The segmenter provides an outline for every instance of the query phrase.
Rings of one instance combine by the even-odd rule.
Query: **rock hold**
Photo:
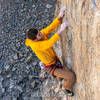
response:
[[[33,81],[31,84],[33,88],[35,87],[36,83],[36,81]]]
[[[48,5],[47,3],[46,8],[51,8],[53,6],[49,4]]]

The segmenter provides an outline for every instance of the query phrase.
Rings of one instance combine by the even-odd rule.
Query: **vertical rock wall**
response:
[[[98,0],[58,0],[57,8],[57,12],[62,6],[62,5],[66,5],[67,9],[64,20],[67,18],[70,24],[70,26],[67,31],[66,31],[62,34],[61,41],[62,59],[65,66],[67,65],[70,68],[76,73],[76,77],[77,77],[76,83],[74,87],[75,96],[71,99],[74,100],[99,100],[100,98],[100,58],[100,1]]]

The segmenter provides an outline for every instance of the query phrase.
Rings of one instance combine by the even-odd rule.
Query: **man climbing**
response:
[[[56,77],[58,79],[56,80],[62,81],[60,80],[64,79],[64,84],[63,82],[62,88],[67,95],[72,96],[75,94],[72,92],[72,88],[75,81],[75,75],[72,71],[63,69],[62,65],[59,60],[59,59],[56,55],[55,50],[54,52],[53,46],[60,38],[61,32],[62,34],[64,30],[65,30],[68,25],[67,21],[65,21],[65,22],[61,24],[61,26],[55,34],[49,39],[48,40],[48,35],[58,27],[61,22],[65,12],[65,7],[63,7],[58,15],[55,19],[49,26],[45,28],[40,31],[38,29],[32,28],[28,30],[26,35],[27,37],[26,41],[25,42],[26,46],[32,47],[31,48],[37,56],[43,63],[46,69],[47,73],[52,75]]]

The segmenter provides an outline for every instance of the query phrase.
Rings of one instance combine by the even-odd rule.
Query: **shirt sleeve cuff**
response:
[[[58,40],[60,37],[56,32],[55,35]]]
[[[58,22],[61,22],[60,18],[59,20],[57,16],[56,18]]]

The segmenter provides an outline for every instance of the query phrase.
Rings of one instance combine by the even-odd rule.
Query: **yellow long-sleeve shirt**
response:
[[[53,46],[57,41],[60,37],[56,32],[50,39],[48,39],[48,35],[57,28],[61,21],[57,18],[49,25],[49,26],[45,28],[40,31],[44,36],[44,40],[40,41],[34,41],[30,39],[26,39],[25,44],[26,46],[30,46],[31,48],[35,53],[38,58],[47,66],[55,63],[57,61],[55,59],[56,55],[55,50],[54,52]]]

